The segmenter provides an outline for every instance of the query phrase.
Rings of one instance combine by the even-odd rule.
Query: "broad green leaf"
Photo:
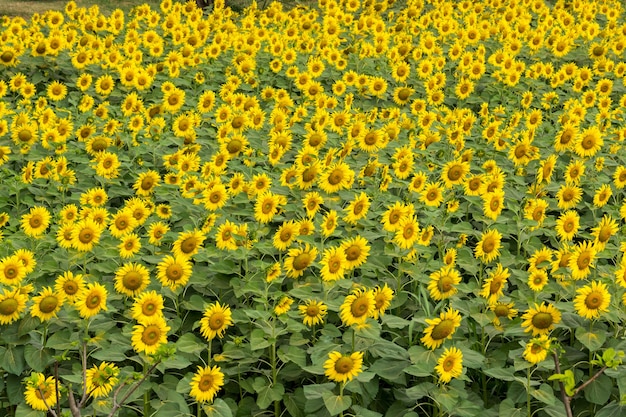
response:
[[[592,382],[583,390],[585,399],[592,403],[601,405],[606,403],[610,399],[613,383],[611,378],[603,374],[602,374]]]
[[[286,363],[291,362],[295,363],[299,366],[302,367],[306,366],[306,352],[301,348],[294,346],[285,347],[283,344],[278,352],[278,356],[280,360]]]
[[[428,396],[430,392],[435,386],[432,382],[423,382],[419,384],[406,389],[405,393],[408,398],[415,401],[419,400],[424,397]]]
[[[409,325],[410,321],[390,314],[386,314],[381,317],[382,324],[390,328],[397,329],[402,329]]]
[[[283,403],[285,407],[292,417],[304,417],[303,409],[304,409],[305,400],[304,396],[303,389],[299,388],[295,392],[284,396]]]
[[[261,329],[256,329],[251,332],[250,339],[250,345],[252,350],[258,350],[263,349],[270,346],[270,341],[266,340],[266,336],[265,332]]]
[[[603,408],[596,412],[595,417],[620,417],[626,415],[626,405],[620,405],[618,402],[614,401],[603,407]]]
[[[61,350],[61,351],[73,348],[79,345],[76,341],[71,341],[71,334],[70,330],[66,329],[62,329],[50,335],[46,342],[46,347],[57,350]]]
[[[9,346],[5,348],[1,346],[0,355],[2,359],[0,363],[0,367],[10,373],[16,375],[20,375],[25,368],[24,353],[24,346],[13,346],[9,345]]]
[[[40,411],[34,410],[27,405],[25,404],[19,404],[15,412],[15,417],[45,417],[46,413],[42,411]]]
[[[384,415],[383,414],[373,411],[371,411],[361,406],[357,405],[353,405],[352,408],[358,417],[381,417]]]
[[[269,385],[269,384],[262,388],[258,393],[256,402],[260,409],[265,409],[271,404],[275,401],[280,401],[284,394],[284,385],[278,383],[273,386]]]
[[[49,349],[44,348],[40,349],[35,347],[32,345],[26,345],[24,348],[24,354],[26,362],[30,368],[37,372],[43,372],[46,367],[53,362],[52,356],[50,353]]]
[[[308,399],[317,399],[321,398],[325,395],[332,392],[331,390],[337,385],[333,383],[325,383],[322,384],[307,385],[303,387],[304,392],[304,396]]]
[[[511,399],[507,398],[501,402],[499,406],[499,417],[521,417],[526,415],[524,410],[520,408],[516,408],[514,403]]]
[[[396,381],[400,378],[404,379],[404,371],[407,367],[411,366],[409,361],[403,361],[393,360],[382,358],[377,360],[369,369],[370,372],[374,372],[381,377],[389,380]]]
[[[596,351],[600,349],[604,343],[606,339],[606,333],[601,331],[589,332],[586,328],[582,327],[578,327],[575,332],[575,336],[577,340],[583,344],[588,350],[592,351]]]
[[[204,405],[202,410],[206,413],[207,417],[232,417],[232,411],[226,402],[220,398],[216,398],[211,405]]]
[[[552,405],[555,403],[556,399],[554,395],[553,391],[550,385],[546,384],[542,384],[539,389],[532,389],[530,392],[533,397],[543,403],[548,405]]]
[[[350,396],[344,395],[335,395],[331,393],[329,394],[325,394],[323,398],[326,408],[332,416],[337,415],[346,410],[352,405],[352,400]]]
[[[501,380],[508,381],[512,381],[516,379],[514,375],[515,371],[510,368],[491,368],[483,370],[483,373],[491,377]]]
[[[207,343],[202,340],[196,336],[192,333],[185,333],[177,340],[175,345],[177,350],[181,352],[194,354],[196,355],[204,351],[207,347]]]

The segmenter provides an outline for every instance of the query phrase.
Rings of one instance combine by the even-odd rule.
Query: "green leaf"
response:
[[[381,358],[376,361],[369,369],[370,372],[374,372],[381,377],[393,381],[397,381],[401,376],[404,381],[404,376],[403,372],[407,367],[411,366],[409,361],[400,361]]]
[[[405,393],[407,397],[414,401],[420,400],[422,398],[428,396],[430,392],[435,386],[432,382],[423,382],[419,384],[406,389]]]
[[[201,352],[206,349],[206,343],[200,339],[192,333],[184,333],[176,342],[176,349],[181,352],[193,354],[197,355]]]
[[[577,327],[575,334],[576,339],[584,345],[587,349],[591,351],[595,351],[600,349],[604,343],[606,339],[606,333],[598,331],[599,332],[589,332],[586,328],[582,327]]]
[[[25,367],[24,355],[23,346],[17,347],[9,345],[7,348],[0,347],[0,357],[2,357],[2,361],[0,363],[0,368],[2,368],[8,372],[15,375],[20,375],[23,371]]]
[[[397,329],[402,329],[409,325],[410,321],[390,314],[386,314],[381,317],[382,323],[383,324],[390,328]]]
[[[204,405],[202,410],[206,413],[207,417],[232,417],[232,412],[230,408],[226,402],[220,398],[214,400],[213,404],[209,405]]]
[[[284,363],[291,362],[295,363],[299,366],[302,367],[306,366],[306,352],[302,349],[295,346],[290,346],[285,349],[284,344],[278,352],[278,356]]]
[[[499,412],[498,417],[520,417],[525,416],[525,410],[520,408],[516,408],[514,403],[511,399],[507,398],[500,403],[499,408]]]
[[[70,329],[63,329],[53,333],[47,340],[46,343],[46,347],[57,350],[65,350],[73,348],[77,346],[77,342],[72,341]]]
[[[622,416],[626,414],[626,406],[622,406],[617,401],[613,401],[598,411],[595,415],[595,417],[618,417]]]
[[[592,403],[601,405],[606,403],[610,399],[613,384],[612,383],[612,379],[606,375],[602,374],[587,386],[583,390],[585,399]]]
[[[15,412],[15,417],[45,417],[46,413],[42,411],[38,411],[34,410],[25,404],[19,404]]]
[[[325,394],[329,393],[333,394],[331,390],[335,387],[335,383],[324,383],[326,384],[321,384],[307,385],[303,387],[304,393],[305,398],[310,400],[315,399],[321,399]]]
[[[250,339],[250,345],[252,350],[258,350],[263,349],[271,345],[265,338],[265,332],[261,329],[256,329],[251,332]]]
[[[510,368],[492,368],[483,370],[483,373],[491,377],[502,380],[507,381],[514,381],[515,377],[514,375],[515,371]]]
[[[354,405],[352,408],[357,416],[362,417],[381,417],[384,416],[380,413],[373,411],[368,410],[362,406]]]
[[[26,362],[30,368],[37,372],[43,372],[46,367],[53,362],[52,356],[48,349],[44,348],[40,349],[32,345],[26,345],[24,349],[24,354]]]
[[[283,401],[284,406],[292,417],[305,417],[303,412],[305,400],[302,388],[298,388],[295,393],[288,395],[284,396]]]
[[[351,397],[346,395],[340,395],[340,396],[331,393],[324,395],[323,399],[327,410],[328,410],[331,415],[337,415],[346,410],[351,406],[352,402]]]
[[[269,405],[276,401],[280,401],[284,394],[284,385],[278,383],[273,386],[267,385],[261,389],[258,393],[256,402],[260,409],[267,409]]]
[[[552,389],[550,385],[546,384],[542,384],[539,389],[532,389],[530,392],[533,397],[543,403],[549,405],[554,405],[556,400]]]

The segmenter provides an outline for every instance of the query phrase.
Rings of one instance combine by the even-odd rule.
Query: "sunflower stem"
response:
[[[277,380],[276,348],[276,344],[277,343],[273,342],[270,347],[270,359],[272,370],[272,388],[276,386]],[[274,413],[275,417],[280,417],[280,401],[274,401]]]
[[[531,386],[531,374],[530,367],[528,367],[527,370],[527,384],[526,388],[527,392],[527,413],[528,417],[532,417],[531,402],[531,396],[530,392]]]
[[[208,345],[207,362],[207,366],[209,367],[211,366],[212,354],[212,339],[208,341]]]

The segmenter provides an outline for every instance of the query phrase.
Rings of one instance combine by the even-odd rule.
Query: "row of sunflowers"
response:
[[[63,8],[26,19],[3,17],[0,23],[0,400],[6,416],[294,416],[613,416],[625,413],[626,385],[622,363],[626,332],[625,192],[626,22],[622,3],[612,0],[462,0],[319,0],[316,7],[251,6],[238,13],[219,0],[207,11],[189,3],[162,0],[158,9],[145,5],[107,15],[71,1]]]

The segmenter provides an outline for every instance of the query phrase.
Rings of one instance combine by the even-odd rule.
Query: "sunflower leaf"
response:
[[[331,393],[323,396],[325,406],[331,415],[337,415],[346,410],[352,405],[352,401],[350,396],[342,395],[335,395]]]

